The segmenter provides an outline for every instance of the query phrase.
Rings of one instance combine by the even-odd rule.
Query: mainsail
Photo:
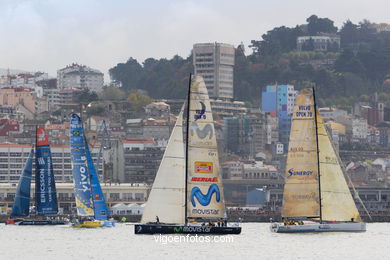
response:
[[[157,215],[160,221],[167,223],[185,223],[184,208],[185,200],[184,196],[185,184],[185,163],[183,137],[183,129],[182,125],[183,121],[183,109],[182,109],[177,119],[161,162],[146,205],[143,213],[141,222],[145,223],[155,221]]]
[[[58,214],[58,207],[54,173],[53,169],[51,153],[47,134],[44,126],[40,126],[37,128],[36,145],[36,155],[35,166],[36,170],[35,175],[35,192],[36,206],[37,214],[43,215],[52,214]]]
[[[35,150],[31,149],[29,156],[26,162],[25,167],[20,178],[17,188],[17,190],[11,214],[11,217],[18,217],[22,216],[24,217],[29,215],[30,197],[31,184],[32,172],[33,161],[34,151]]]
[[[317,119],[318,134],[319,152],[319,157],[321,180],[321,192],[322,220],[341,221],[350,221],[352,218],[356,221],[361,221],[361,219],[344,176],[330,139],[324,125],[322,118],[318,114]]]
[[[189,117],[187,121],[189,125],[189,131],[187,134],[188,143],[187,174],[187,217],[191,219],[201,218],[206,219],[215,219],[226,218],[226,212],[225,208],[221,174],[218,155],[216,138],[209,97],[205,84],[201,76],[195,76],[191,81],[190,87],[189,106]]]
[[[74,183],[74,187],[76,202],[77,214],[80,216],[94,216],[93,204],[91,190],[90,180],[88,170],[86,151],[86,145],[83,132],[83,129],[80,117],[76,114],[72,114],[70,122],[70,145],[71,151],[72,171]]]
[[[104,195],[101,188],[97,173],[95,169],[94,165],[88,144],[84,136],[86,147],[86,152],[88,167],[90,178],[91,187],[92,195],[94,210],[95,219],[100,220],[107,220],[108,218],[109,213],[107,205],[104,198]]]
[[[316,138],[315,113],[313,93],[311,89],[304,89],[297,95],[292,118],[288,155],[286,167],[282,214],[283,217],[320,217],[319,191]]]

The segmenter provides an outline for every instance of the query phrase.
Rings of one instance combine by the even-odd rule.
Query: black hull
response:
[[[200,226],[174,225],[170,225],[142,224],[135,224],[134,227],[135,234],[216,234],[220,235],[229,234],[241,234],[241,227],[222,227]]]
[[[18,221],[14,223],[17,225],[64,225],[68,223],[64,221],[54,220],[24,220],[22,221]]]

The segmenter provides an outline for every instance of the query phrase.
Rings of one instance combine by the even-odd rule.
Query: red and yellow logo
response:
[[[213,171],[213,163],[211,162],[195,162],[195,173],[212,173]]]

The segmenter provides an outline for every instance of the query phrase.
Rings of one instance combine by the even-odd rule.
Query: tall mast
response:
[[[322,207],[321,188],[321,180],[320,165],[319,152],[318,133],[317,113],[317,108],[316,104],[315,91],[314,86],[312,89],[313,93],[314,107],[315,128],[316,143],[317,157],[317,162],[318,176],[318,180],[319,198],[319,207],[320,223],[322,223]]]
[[[188,158],[189,150],[188,152],[189,144],[189,123],[190,109],[190,105],[191,85],[191,78],[192,76],[190,72],[188,90],[187,101],[186,129],[186,138],[185,143],[186,147],[185,152],[186,150],[185,159],[185,224],[187,224],[187,202],[188,184]]]

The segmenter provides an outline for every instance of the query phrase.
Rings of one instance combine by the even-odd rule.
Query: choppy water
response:
[[[269,232],[269,224],[263,223],[249,223],[243,225],[243,231],[241,235],[233,236],[234,241],[222,243],[192,242],[184,242],[160,243],[160,236],[140,235],[134,235],[134,227],[130,225],[118,225],[114,228],[84,229],[75,229],[65,226],[24,226],[0,225],[0,259],[119,259],[239,259],[341,259],[390,259],[390,224],[384,223],[367,224],[367,233],[331,233],[309,234],[277,234]]]

